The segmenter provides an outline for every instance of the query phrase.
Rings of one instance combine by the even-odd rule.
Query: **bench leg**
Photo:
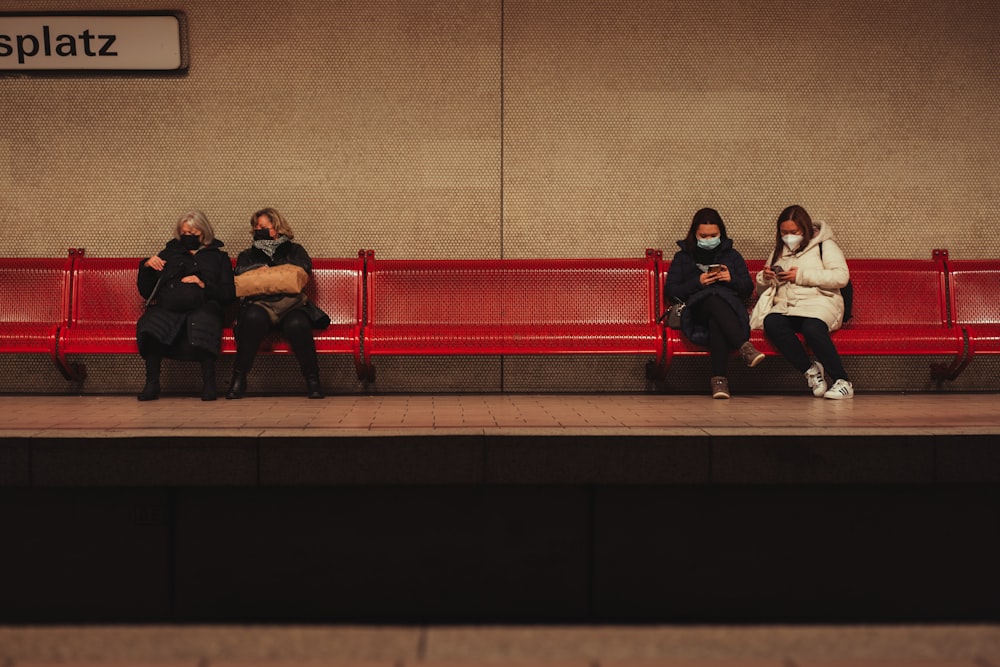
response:
[[[87,374],[85,365],[81,364],[72,364],[67,361],[64,356],[57,353],[53,353],[52,357],[56,366],[65,379],[69,381],[83,381]]]
[[[944,380],[954,381],[961,373],[971,362],[974,356],[974,351],[969,338],[968,331],[964,328],[962,329],[963,351],[949,364],[932,364],[931,368],[932,378],[940,385]]]

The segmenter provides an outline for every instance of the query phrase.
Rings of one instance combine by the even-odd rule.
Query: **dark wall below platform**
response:
[[[544,486],[383,486],[100,488],[0,488],[0,622],[731,622],[1000,620],[1000,489],[995,485],[866,485],[604,486],[555,484]]]

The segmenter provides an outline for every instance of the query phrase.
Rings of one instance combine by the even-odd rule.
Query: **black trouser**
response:
[[[811,361],[796,333],[801,333],[819,361],[824,367],[826,376],[834,381],[838,379],[848,380],[839,354],[831,339],[828,325],[822,319],[773,313],[765,317],[763,330],[774,345],[797,371],[804,373],[811,365]]]
[[[713,294],[697,304],[695,315],[698,322],[709,325],[709,344],[712,372],[713,376],[726,376],[727,372],[728,360],[731,350],[739,348],[746,340],[744,329],[737,314],[729,304],[720,296]]]
[[[245,374],[249,373],[261,343],[266,335],[273,330],[279,330],[289,343],[305,377],[317,377],[319,373],[318,362],[310,320],[303,309],[295,309],[285,314],[276,326],[272,325],[268,312],[262,307],[251,304],[244,307],[240,314],[236,332],[237,350],[234,372]]]

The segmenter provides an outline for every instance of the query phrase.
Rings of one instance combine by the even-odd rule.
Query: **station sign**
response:
[[[0,71],[16,71],[114,70],[119,71],[178,71],[187,67],[184,39],[184,19],[179,12],[154,14],[116,14],[104,13],[82,14],[34,14],[12,13],[0,14]]]

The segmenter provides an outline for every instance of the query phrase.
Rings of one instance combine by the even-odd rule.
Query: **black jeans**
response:
[[[834,381],[838,379],[848,380],[840,356],[833,343],[827,324],[821,319],[772,313],[766,316],[764,323],[765,334],[775,346],[797,371],[804,373],[811,365],[811,361],[796,333],[802,333],[807,345],[811,348],[818,360],[824,367],[826,376]]]
[[[720,296],[713,294],[696,305],[695,320],[703,324],[707,323],[709,330],[709,346],[712,372],[713,376],[726,376],[729,356],[731,350],[739,348],[746,340],[743,327],[736,313],[730,305]]]
[[[319,375],[318,360],[310,321],[303,309],[295,309],[285,314],[276,327],[272,327],[270,316],[264,308],[252,304],[243,308],[240,314],[236,332],[237,352],[233,371],[246,374],[250,371],[261,343],[266,335],[273,330],[279,330],[289,343],[298,362],[303,376],[308,377],[315,377]]]

